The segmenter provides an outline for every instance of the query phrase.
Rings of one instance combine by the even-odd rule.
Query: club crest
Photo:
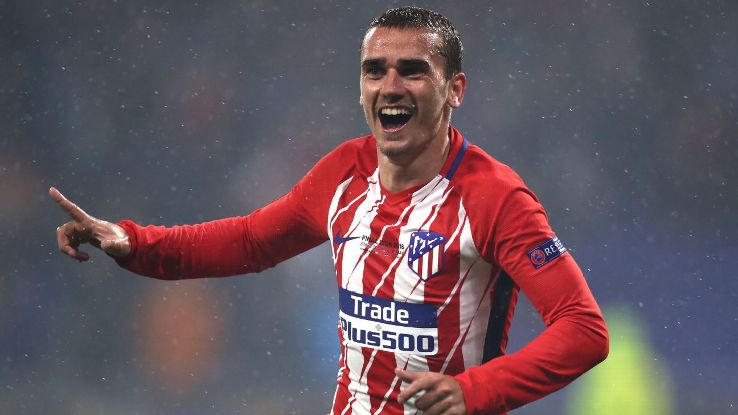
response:
[[[444,235],[438,233],[427,231],[420,231],[411,233],[408,251],[408,265],[424,282],[438,273],[443,269],[444,257],[444,250],[446,239]]]

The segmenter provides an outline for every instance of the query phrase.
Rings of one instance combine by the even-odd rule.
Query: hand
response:
[[[65,254],[82,262],[89,260],[89,253],[77,249],[81,243],[89,243],[116,258],[124,258],[131,253],[131,247],[129,237],[125,230],[119,225],[92,217],[65,197],[56,189],[56,188],[52,187],[48,190],[50,195],[65,212],[73,219],[57,228],[57,240],[59,250]]]
[[[398,397],[398,402],[402,404],[418,394],[415,404],[418,409],[423,410],[423,414],[428,415],[466,415],[466,409],[462,389],[456,380],[450,376],[432,372],[409,372],[396,367],[395,371],[396,375],[403,381],[410,384]]]

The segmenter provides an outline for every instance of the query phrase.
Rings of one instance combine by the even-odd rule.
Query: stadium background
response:
[[[332,400],[337,364],[336,320],[337,292],[327,245],[259,275],[216,280],[163,282],[132,276],[96,251],[91,264],[78,264],[57,253],[53,231],[66,218],[45,193],[54,184],[93,215],[113,220],[132,218],[141,223],[178,224],[248,213],[281,195],[322,155],[347,138],[367,133],[358,102],[358,48],[366,23],[394,2],[4,1],[0,1],[0,391],[0,414],[324,414]],[[738,219],[738,29],[738,3],[729,1],[589,2],[417,2],[449,15],[463,37],[469,86],[464,104],[452,121],[472,141],[518,171],[546,205],[554,229],[584,269],[594,292],[613,323],[613,356],[620,356],[627,344],[637,363],[596,378],[595,372],[569,388],[517,412],[521,414],[575,413],[577,407],[601,403],[605,396],[620,402],[661,401],[650,413],[711,414],[738,413]],[[512,327],[510,351],[520,347],[541,329],[540,318],[524,299]]]

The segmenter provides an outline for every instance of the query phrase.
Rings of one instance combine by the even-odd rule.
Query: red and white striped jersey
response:
[[[248,216],[224,219],[192,226],[142,228],[130,221],[121,222],[131,237],[134,253],[120,264],[137,273],[158,278],[183,278],[240,274],[264,269],[330,239],[340,299],[338,328],[341,351],[338,383],[330,414],[415,414],[413,403],[398,404],[396,397],[406,385],[393,374],[396,367],[414,371],[431,371],[453,375],[461,385],[469,413],[502,413],[559,389],[604,358],[608,346],[605,323],[576,263],[549,227],[544,209],[516,173],[466,141],[456,129],[450,128],[451,151],[439,174],[426,184],[392,194],[382,187],[379,175],[376,144],[372,136],[350,140],[323,158],[287,195]],[[509,326],[520,287],[524,290],[545,320],[547,329],[523,350],[504,356]]]

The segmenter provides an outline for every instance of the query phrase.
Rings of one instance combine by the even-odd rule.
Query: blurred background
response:
[[[327,244],[256,276],[165,283],[130,274],[96,251],[91,263],[79,264],[57,252],[54,229],[68,219],[46,194],[53,184],[90,213],[106,219],[173,225],[248,213],[285,193],[319,158],[344,140],[368,133],[358,102],[358,52],[364,29],[373,17],[399,2],[146,1],[0,1],[0,368],[0,414],[320,414],[328,412],[333,397],[338,351],[336,333],[337,291]],[[738,3],[731,1],[591,1],[415,2],[447,14],[462,35],[469,86],[463,107],[454,113],[453,122],[468,139],[518,171],[546,206],[554,230],[576,257],[611,326],[611,359],[566,389],[518,410],[519,414],[641,413],[738,414],[738,45]],[[540,317],[523,298],[512,327],[509,351],[517,350],[543,328]]]

